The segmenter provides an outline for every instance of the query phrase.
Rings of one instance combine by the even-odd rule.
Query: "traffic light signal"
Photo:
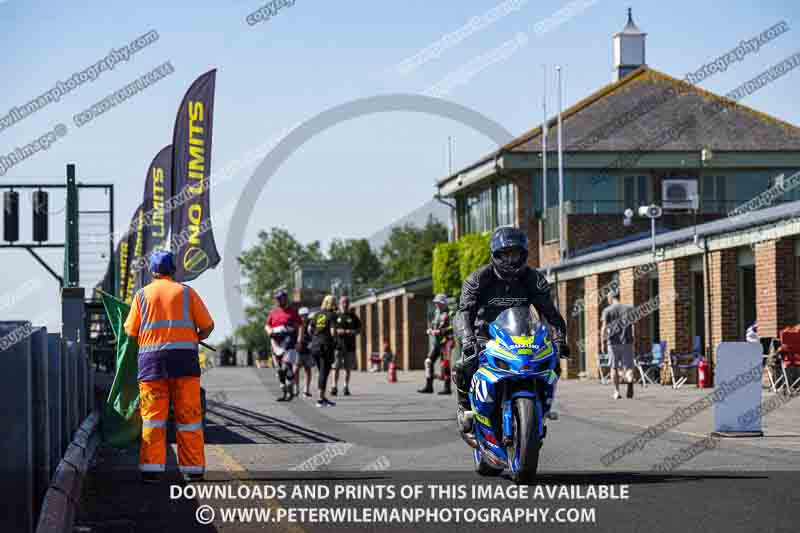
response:
[[[19,240],[19,193],[13,190],[3,192],[3,208],[4,230],[3,232],[4,240],[8,242],[15,242]]]
[[[37,242],[48,241],[48,192],[40,190],[33,192],[32,196],[33,212],[33,240]]]

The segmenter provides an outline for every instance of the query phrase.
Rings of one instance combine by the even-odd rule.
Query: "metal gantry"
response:
[[[108,239],[110,270],[116,278],[114,246],[114,187],[112,183],[99,184],[77,183],[74,163],[66,165],[66,183],[38,183],[0,184],[0,189],[7,189],[13,191],[17,189],[30,189],[41,191],[52,189],[66,189],[66,196],[65,237],[64,242],[54,243],[35,241],[18,243],[5,241],[0,244],[0,249],[24,249],[46,270],[58,281],[61,287],[78,287],[80,282],[80,235],[79,231],[81,214],[108,214]],[[79,193],[80,189],[104,189],[108,198],[108,210],[91,210],[83,212],[79,210]],[[58,274],[35,250],[49,248],[64,248],[64,260],[63,275]],[[116,279],[113,287],[117,286]]]

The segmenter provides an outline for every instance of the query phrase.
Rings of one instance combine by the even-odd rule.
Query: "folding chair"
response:
[[[777,362],[779,358],[777,351],[780,345],[780,341],[777,339],[769,337],[761,337],[760,341],[762,345],[762,365],[767,372],[768,382],[769,380],[768,390],[774,392],[778,392],[778,383],[775,379],[775,375],[779,369]],[[778,378],[782,381],[782,376]]]
[[[664,354],[666,351],[666,341],[662,341],[661,343],[653,344],[651,354],[643,354],[635,359],[635,367],[639,370],[642,386],[646,387],[648,382],[653,385],[660,384],[660,375],[664,360]],[[655,378],[651,375],[655,371]]]
[[[788,394],[795,394],[800,392],[800,376],[791,381],[787,369],[791,368],[800,369],[800,332],[795,328],[787,328],[780,332],[780,340],[781,344],[777,354],[781,363],[781,375],[775,383],[775,388],[776,392],[786,387]]]
[[[672,387],[676,390],[685,384],[689,377],[684,376],[676,380],[675,370],[686,370],[697,369],[701,358],[700,349],[700,342],[699,337],[695,337],[693,344],[693,352],[680,354],[670,353],[670,375]],[[682,364],[681,361],[687,361]]]
[[[608,354],[598,353],[597,358],[598,371],[600,380],[603,385],[607,385],[609,382],[609,378],[611,369]]]

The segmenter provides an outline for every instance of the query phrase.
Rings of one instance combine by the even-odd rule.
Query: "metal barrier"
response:
[[[86,347],[83,343],[63,340],[60,334],[48,333],[44,328],[31,326],[30,322],[19,321],[9,322],[0,321],[0,356],[3,362],[0,385],[4,400],[0,415],[0,423],[6,432],[0,442],[0,490],[5,500],[0,513],[0,531],[30,532],[34,530],[43,499],[55,471],[73,435],[94,407],[94,376],[89,364]]]

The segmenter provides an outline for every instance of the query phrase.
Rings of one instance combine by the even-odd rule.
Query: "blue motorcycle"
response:
[[[466,414],[472,421],[472,433],[462,434],[468,444],[474,448],[473,454],[476,471],[483,476],[499,476],[506,468],[510,471],[512,480],[518,483],[530,482],[536,475],[542,442],[546,435],[546,427],[543,422],[549,412],[554,394],[554,386],[558,378],[555,369],[559,361],[556,347],[551,340],[547,326],[540,321],[535,311],[529,307],[512,307],[502,312],[489,327],[490,339],[479,356],[479,367],[472,379],[469,396],[472,410]]]

